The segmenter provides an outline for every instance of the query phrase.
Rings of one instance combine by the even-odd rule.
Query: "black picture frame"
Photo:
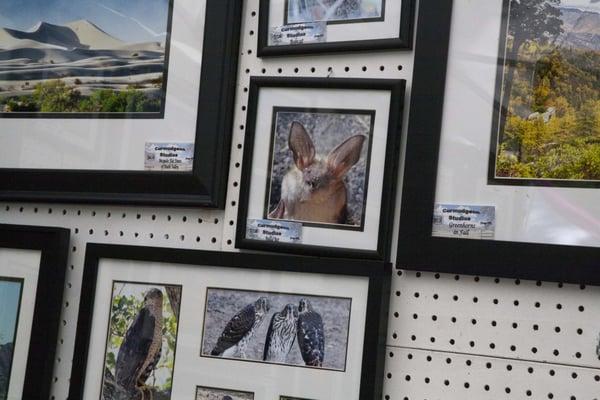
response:
[[[207,0],[205,32],[201,74],[193,168],[192,172],[171,172],[139,171],[34,169],[0,168],[0,199],[7,201],[120,204],[190,206],[199,206],[211,208],[223,208],[225,203],[232,124],[237,74],[237,65],[243,1],[238,0]]]
[[[441,133],[453,0],[438,0],[434,1],[422,1],[420,5],[414,72],[403,184],[402,204],[397,259],[397,267],[404,269],[537,280],[600,285],[600,267],[598,260],[600,253],[599,248],[484,240],[457,239],[432,237],[432,228]]]
[[[269,30],[269,20],[270,0],[260,0],[259,11],[259,21],[257,55],[261,57],[295,55],[318,53],[388,50],[398,49],[399,50],[411,50],[413,45],[413,28],[416,4],[416,0],[402,0],[400,28],[397,38],[389,39],[374,39],[347,41],[343,42],[320,43],[280,46],[269,46],[268,42]],[[360,21],[352,21],[351,24]],[[390,1],[399,1],[397,0],[387,0]]]
[[[55,363],[56,348],[62,308],[62,302],[69,249],[70,230],[60,228],[24,226],[0,224],[0,248],[39,251],[41,254],[33,318],[22,398],[34,400],[49,400],[54,376],[53,372]],[[30,301],[33,299],[23,299],[23,301]]]
[[[381,399],[383,388],[383,378],[385,370],[386,342],[391,281],[391,264],[378,261],[347,259],[333,259],[280,255],[267,255],[226,252],[216,252],[163,248],[87,243],[75,347],[68,400],[83,400],[84,389],[95,297],[97,276],[101,259],[113,259],[197,266],[217,266],[221,268],[236,268],[252,270],[260,270],[367,277],[369,281],[361,374],[360,399]]]
[[[369,259],[388,260],[390,256],[398,170],[402,137],[402,120],[406,82],[402,80],[372,79],[303,78],[273,77],[252,77],[250,83],[242,172],[235,244],[236,248],[273,252],[280,252],[330,257],[352,257]],[[255,128],[257,120],[258,104],[260,88],[313,88],[336,89],[388,90],[391,94],[390,115],[388,127],[383,178],[382,197],[377,249],[373,251],[348,248],[344,248],[275,242],[256,240],[246,238],[252,164],[254,149]]]

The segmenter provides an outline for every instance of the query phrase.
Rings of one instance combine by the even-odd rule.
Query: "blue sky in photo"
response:
[[[164,40],[168,22],[169,0],[0,0],[0,27],[22,30],[28,30],[40,21],[61,25],[75,20],[86,19],[92,22],[108,33],[125,42],[132,43]]]
[[[22,283],[13,281],[4,281],[0,280],[0,344],[4,344],[10,342],[14,342],[15,329],[18,315],[18,311],[21,292]]]

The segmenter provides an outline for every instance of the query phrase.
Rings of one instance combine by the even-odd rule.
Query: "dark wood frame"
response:
[[[0,224],[0,248],[28,250],[35,250],[41,253],[32,327],[23,390],[21,398],[35,400],[46,400],[50,398],[57,342],[62,308],[62,302],[69,248],[70,230],[59,228],[20,226]],[[26,301],[33,301],[33,299],[22,299]],[[12,357],[19,357],[17,353]]]
[[[216,252],[163,248],[97,244],[87,244],[75,347],[68,400],[83,400],[83,397],[95,298],[97,276],[101,259],[113,259],[165,263],[178,265],[213,266],[254,270],[262,270],[365,277],[369,280],[361,375],[360,399],[374,399],[381,398],[383,389],[383,378],[385,371],[386,341],[390,292],[391,288],[391,264],[378,261],[347,259],[333,259],[279,255],[266,255],[225,252]]]
[[[320,43],[282,46],[269,46],[268,41],[269,29],[269,20],[270,0],[260,0],[259,13],[259,22],[257,56],[261,57],[285,55],[294,55],[316,53],[343,52],[378,50],[390,50],[394,49],[411,50],[413,45],[413,29],[416,4],[416,0],[402,0],[400,28],[397,38],[387,39],[371,39],[340,42]]]
[[[0,168],[0,199],[11,201],[59,202],[68,203],[104,203],[188,206],[199,206],[223,209],[225,202],[237,73],[237,65],[241,24],[242,4],[241,0],[207,0],[205,32],[196,133],[193,172],[120,171],[98,170],[73,170]]]
[[[472,240],[432,237],[432,227],[444,102],[444,96],[453,0],[421,1],[415,61],[404,177],[397,264],[398,268],[476,275],[488,275],[502,277],[589,284],[600,284],[600,248],[483,240]]]
[[[306,255],[351,257],[389,260],[394,215],[398,169],[400,153],[403,109],[405,92],[405,80],[369,79],[344,79],[322,78],[252,77],[250,83],[243,162],[236,236],[236,248],[301,254]],[[380,221],[378,233],[378,245],[375,251],[346,248],[331,247],[326,245],[317,246],[289,243],[279,243],[247,239],[246,234],[254,144],[260,88],[287,88],[377,90],[389,91],[391,95],[383,180]],[[331,232],[336,232],[332,227]]]

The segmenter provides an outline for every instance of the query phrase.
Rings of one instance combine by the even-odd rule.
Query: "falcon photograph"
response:
[[[329,23],[343,23],[358,22],[379,21],[383,19],[385,6],[385,0],[286,0],[286,24],[314,22],[325,21]]]
[[[17,328],[17,323],[19,315],[22,293],[23,280],[7,278],[0,278],[0,370],[0,400],[7,400],[8,396],[15,344]]]
[[[170,400],[171,395],[177,339],[180,303],[182,290],[181,286],[123,282],[114,282],[113,286],[110,317],[102,389],[101,400]]]
[[[60,113],[62,118],[68,118],[74,114],[84,114],[90,118],[106,115],[126,117],[135,114],[137,118],[159,118],[164,115],[167,74],[170,20],[173,0],[107,0],[85,1],[57,0],[1,0],[0,5],[0,117],[10,114],[18,114],[35,117],[40,113]]]
[[[306,226],[316,226],[336,229],[363,230],[370,161],[371,141],[375,120],[375,111],[361,110],[308,109],[284,107],[275,107],[271,139],[270,163],[267,181],[267,192],[264,213],[264,219],[302,222]]]
[[[254,394],[249,392],[237,391],[233,390],[214,388],[206,387],[202,387],[198,386],[196,393],[196,400],[254,400]]]
[[[352,299],[309,295],[208,288],[201,356],[213,357],[314,368],[345,371]]]
[[[593,0],[505,0],[506,18],[500,52],[501,56],[496,91],[496,100],[500,106],[494,121],[492,143],[495,148],[490,165],[490,181],[498,185],[506,182],[539,186],[600,187],[600,2]]]

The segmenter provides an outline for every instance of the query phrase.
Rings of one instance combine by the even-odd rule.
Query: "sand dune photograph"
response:
[[[115,114],[160,117],[164,114],[167,73],[170,20],[173,0],[106,0],[69,2],[65,0],[4,0],[0,6],[0,116],[11,114],[60,113],[67,117],[74,114],[91,114],[89,117]]]

